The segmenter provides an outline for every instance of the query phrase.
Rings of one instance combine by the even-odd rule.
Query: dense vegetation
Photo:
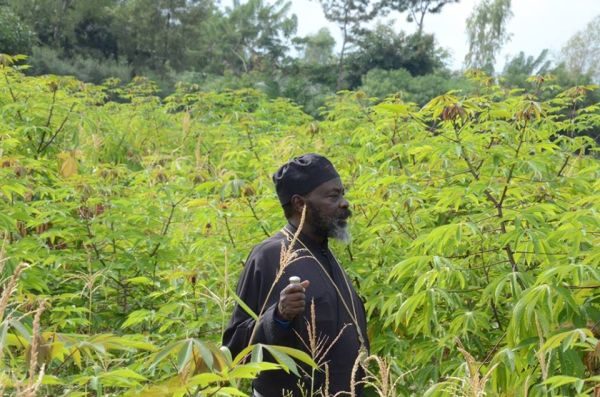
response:
[[[80,80],[98,84],[109,78],[117,78],[125,85],[136,77],[151,78],[161,89],[159,96],[164,97],[175,91],[177,82],[196,84],[204,91],[247,88],[259,89],[271,98],[283,97],[290,98],[312,116],[320,116],[319,109],[330,96],[343,89],[361,89],[370,95],[384,97],[400,91],[410,100],[423,105],[436,96],[455,88],[468,90],[470,85],[460,72],[450,70],[448,52],[436,42],[436,37],[427,30],[428,15],[449,9],[458,0],[320,0],[313,5],[322,8],[326,17],[341,33],[338,44],[327,27],[305,37],[297,36],[298,19],[291,12],[291,2],[258,0],[235,1],[193,0],[108,0],[86,1],[62,0],[0,0],[0,53],[29,55],[29,74],[73,75]],[[538,54],[517,54],[499,74],[503,77],[503,87],[526,87],[529,75],[554,73],[562,86],[582,85],[600,81],[597,28],[600,24],[597,18],[568,42],[564,56],[552,58],[546,50]],[[510,0],[481,0],[468,24],[470,42],[467,66],[483,69],[491,74],[500,48],[510,38],[505,26],[510,17]],[[389,20],[405,20],[406,14],[410,19],[397,30]],[[416,25],[416,32],[408,33]]]
[[[352,245],[334,247],[366,300],[373,351],[372,368],[382,395],[492,395],[515,396],[591,395],[600,378],[600,268],[600,166],[597,143],[581,133],[600,130],[600,106],[586,102],[596,86],[580,86],[563,89],[542,78],[532,79],[528,92],[503,90],[482,73],[469,74],[472,96],[450,91],[422,106],[393,97],[379,103],[362,92],[342,92],[325,105],[319,122],[285,99],[271,100],[257,90],[202,92],[192,85],[180,84],[173,94],[161,100],[153,83],[140,77],[125,86],[87,84],[64,76],[25,77],[17,59],[2,55],[0,70],[0,217],[2,284],[0,303],[0,384],[5,392],[37,395],[236,395],[249,387],[242,380],[274,366],[262,362],[255,347],[252,362],[244,364],[219,349],[220,335],[236,300],[232,290],[250,247],[283,226],[283,218],[269,176],[282,162],[299,153],[314,151],[328,155],[340,169],[352,204]],[[293,357],[308,361],[293,351],[275,351],[281,367],[296,371]]]

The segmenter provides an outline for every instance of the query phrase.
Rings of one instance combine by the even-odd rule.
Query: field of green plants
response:
[[[600,105],[587,101],[593,85],[561,89],[548,78],[532,78],[530,91],[501,89],[486,75],[470,73],[475,93],[448,92],[421,107],[394,97],[381,101],[359,92],[342,92],[329,100],[316,120],[287,100],[271,100],[254,89],[207,93],[192,85],[180,85],[174,94],[161,99],[153,82],[138,77],[125,87],[111,79],[100,87],[62,76],[25,77],[19,58],[0,57],[0,367],[0,390],[23,396],[195,396],[246,395],[255,373],[277,367],[296,371],[295,359],[308,360],[294,352],[279,351],[277,364],[229,356],[220,346],[220,337],[236,301],[235,284],[250,248],[285,225],[271,180],[271,174],[289,158],[309,151],[327,155],[342,174],[354,215],[351,220],[352,244],[333,247],[366,302],[373,359],[371,396],[600,396],[600,165],[598,144],[587,136],[600,129]]]

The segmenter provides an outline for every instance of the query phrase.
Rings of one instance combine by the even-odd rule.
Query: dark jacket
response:
[[[333,395],[340,391],[350,391],[351,372],[360,348],[359,337],[352,317],[355,316],[368,350],[365,313],[363,303],[355,291],[349,278],[337,262],[329,249],[326,241],[321,245],[301,233],[300,238],[310,252],[306,251],[300,244],[296,243],[300,259],[289,265],[271,293],[262,316],[253,343],[290,346],[309,353],[307,348],[308,342],[307,322],[310,318],[310,308],[313,301],[315,306],[316,328],[319,339],[325,338],[326,342],[322,351],[326,351],[334,340],[338,338],[325,356],[320,359],[320,363],[328,362],[329,371],[329,394]],[[281,232],[254,247],[246,262],[237,287],[237,295],[258,315],[278,272],[282,241],[287,248],[289,244],[288,238]],[[303,280],[310,280],[310,285],[306,291],[306,310],[303,316],[299,316],[286,327],[274,319],[280,292],[287,284],[290,276],[298,276]],[[293,375],[280,371],[265,371],[253,382],[253,387],[265,397],[281,397],[284,391],[292,391],[294,396],[300,395],[299,385],[306,381],[310,385],[309,378],[300,379]],[[223,338],[223,344],[229,347],[234,357],[248,345],[255,321],[237,304]],[[352,316],[348,313],[325,271],[328,273],[342,295]],[[316,390],[321,387],[324,381],[323,373],[319,371],[316,375]],[[293,226],[287,224],[286,229],[295,232]],[[325,270],[318,264],[315,258],[322,264]],[[358,380],[363,372],[359,372]],[[304,388],[308,389],[306,382]]]

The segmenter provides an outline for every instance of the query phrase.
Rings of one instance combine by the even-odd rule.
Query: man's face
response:
[[[337,178],[324,183],[308,194],[305,198],[307,209],[306,222],[310,224],[314,230],[314,232],[323,237],[331,237],[349,243],[350,237],[347,227],[348,225],[347,221],[351,214],[349,207],[349,203],[344,197],[345,191],[340,179]]]

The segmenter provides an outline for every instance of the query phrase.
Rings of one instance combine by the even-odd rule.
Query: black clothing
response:
[[[333,345],[323,361],[329,364],[329,394],[333,395],[340,391],[350,391],[351,372],[360,348],[359,336],[352,318],[340,300],[337,291],[315,258],[319,260],[341,293],[351,313],[354,311],[368,350],[365,310],[361,300],[354,290],[350,280],[335,259],[327,245],[327,241],[320,245],[302,233],[299,238],[311,252],[306,251],[300,243],[296,242],[295,246],[301,259],[295,261],[286,268],[270,296],[256,333],[253,343],[260,343],[293,347],[307,352],[308,339],[307,322],[310,318],[310,304],[314,300],[316,319],[316,328],[319,338],[327,338],[325,351],[340,333],[339,339]],[[247,260],[237,288],[237,294],[254,312],[258,314],[278,271],[282,241],[287,248],[290,242],[283,232],[278,233],[254,247]],[[280,292],[287,284],[289,276],[299,276],[301,280],[310,280],[310,285],[306,290],[306,312],[292,321],[289,330],[275,321],[275,314]],[[237,304],[223,338],[223,344],[229,347],[234,357],[248,345],[255,321]],[[253,383],[254,388],[265,397],[280,397],[283,390],[292,390],[294,396],[300,395],[297,385],[300,379],[283,371],[264,371]],[[323,373],[318,373],[315,391],[324,383]],[[287,231],[296,232],[292,225],[286,225]]]
[[[290,203],[292,196],[297,194],[302,196],[309,193],[316,188],[325,182],[340,177],[338,173],[330,161],[326,158],[320,155],[311,153],[294,158],[279,168],[272,178],[275,185],[278,197],[282,206]]]

